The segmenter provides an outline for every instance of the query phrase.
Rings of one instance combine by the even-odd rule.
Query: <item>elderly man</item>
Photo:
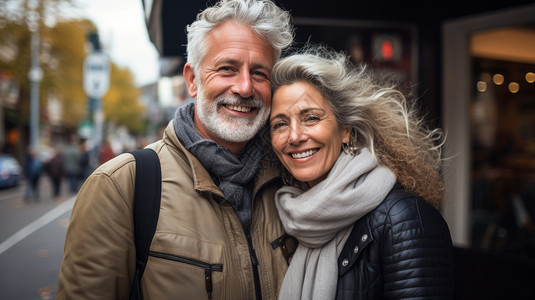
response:
[[[146,299],[276,299],[287,266],[286,236],[273,201],[274,194],[280,183],[278,172],[262,160],[264,152],[258,133],[268,118],[271,103],[270,72],[283,49],[292,43],[293,33],[289,14],[267,0],[224,0],[198,14],[196,21],[188,26],[187,63],[184,68],[184,75],[190,95],[196,100],[179,108],[161,140],[149,145],[158,155],[161,165],[162,184],[160,213],[147,264],[141,281],[142,295]],[[66,238],[65,253],[59,280],[57,299],[128,299],[131,292],[136,260],[133,236],[133,211],[135,160],[131,154],[123,154],[101,166],[87,179],[76,200]]]

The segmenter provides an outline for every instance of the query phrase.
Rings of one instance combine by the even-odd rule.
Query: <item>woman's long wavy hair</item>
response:
[[[309,46],[304,49],[280,60],[273,68],[271,81],[273,93],[281,86],[299,82],[307,82],[316,87],[327,101],[335,114],[339,127],[351,127],[356,134],[356,146],[368,148],[381,165],[385,165],[394,172],[399,182],[408,190],[421,197],[438,209],[441,208],[444,198],[444,186],[441,174],[442,161],[441,150],[444,139],[441,129],[427,129],[414,100],[410,103],[393,82],[379,81],[365,68],[352,65],[345,54],[329,50],[325,46]]]

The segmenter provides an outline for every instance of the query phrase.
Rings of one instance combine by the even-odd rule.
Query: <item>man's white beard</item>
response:
[[[206,99],[202,86],[198,84],[198,93],[196,99],[196,105],[197,115],[199,119],[208,130],[216,135],[223,140],[230,142],[245,142],[251,140],[263,126],[269,117],[270,112],[270,108],[266,108],[262,99],[246,100],[237,96],[220,95],[213,100]],[[257,114],[252,118],[235,117],[225,114],[221,114],[218,112],[223,104],[228,105],[234,105],[251,106],[258,110]]]

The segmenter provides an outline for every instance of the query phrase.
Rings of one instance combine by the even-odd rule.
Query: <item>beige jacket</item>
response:
[[[208,299],[207,288],[212,287],[211,299],[255,299],[253,270],[246,239],[240,223],[233,210],[200,162],[182,146],[176,136],[171,122],[166,128],[163,139],[148,146],[157,152],[161,161],[162,177],[162,190],[160,214],[156,232],[150,248],[151,252],[142,280],[143,299]],[[60,272],[57,299],[128,299],[135,270],[135,250],[133,238],[133,199],[135,175],[135,160],[131,154],[122,154],[97,169],[87,180],[79,192],[73,210],[66,238],[64,259]],[[258,267],[263,299],[275,299],[287,268],[287,249],[284,242],[286,236],[274,203],[274,194],[278,187],[277,171],[263,163],[259,172],[254,191],[251,234],[254,248],[259,261]],[[211,282],[205,280],[207,275],[211,275]]]

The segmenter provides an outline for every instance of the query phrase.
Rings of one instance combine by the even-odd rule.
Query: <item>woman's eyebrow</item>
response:
[[[311,111],[317,111],[315,110],[322,112],[322,113],[326,112],[321,108],[317,107],[310,107],[308,108],[303,109],[298,113],[301,115],[308,113]]]
[[[270,119],[281,118],[287,116],[283,113],[280,113],[276,115],[271,117]]]
[[[299,115],[303,115],[311,111],[318,110],[322,112],[324,112],[324,110],[320,108],[314,107],[308,107],[310,108],[305,108],[300,111],[299,114]],[[280,113],[276,115],[271,117],[270,119],[272,119],[285,117],[287,116],[283,113]]]

